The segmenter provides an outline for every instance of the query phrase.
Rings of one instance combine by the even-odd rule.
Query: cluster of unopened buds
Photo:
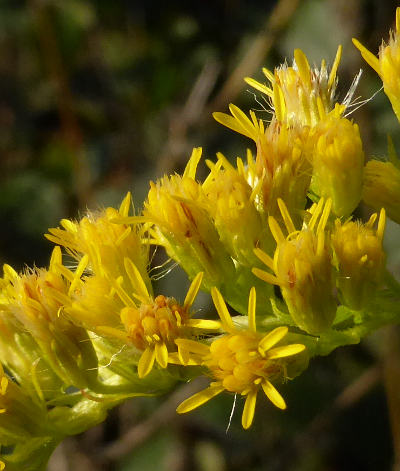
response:
[[[208,387],[183,401],[176,411],[186,413],[224,392],[244,397],[242,424],[246,430],[253,422],[258,391],[263,391],[273,405],[284,410],[287,405],[278,391],[279,384],[302,374],[313,356],[325,355],[339,346],[355,343],[378,327],[400,322],[400,285],[386,269],[386,257],[383,245],[386,216],[400,224],[400,161],[390,145],[388,160],[366,160],[358,126],[351,119],[353,87],[342,102],[337,102],[337,75],[341,54],[341,46],[330,69],[323,60],[319,68],[312,68],[302,50],[295,50],[293,66],[283,65],[272,71],[263,68],[266,83],[245,79],[264,99],[272,114],[267,122],[252,111],[248,115],[232,104],[230,114],[214,113],[215,120],[252,140],[254,148],[234,163],[219,153],[216,162],[205,160],[210,172],[202,183],[195,176],[203,150],[195,148],[182,175],[165,176],[151,185],[142,213],[133,215],[130,193],[119,207],[89,213],[79,221],[63,220],[45,236],[55,244],[48,269],[31,269],[19,274],[6,264],[0,284],[0,440],[3,450],[1,469],[43,469],[52,450],[65,436],[79,433],[104,420],[107,410],[133,396],[148,396],[166,393],[179,383],[204,375],[211,379]],[[396,27],[376,57],[354,39],[361,54],[379,75],[397,117],[400,121],[400,8],[396,15]],[[181,266],[192,281],[184,301],[153,291],[152,275],[162,276],[150,265],[154,246],[163,247],[169,259]],[[219,317],[198,316],[192,306],[200,289],[210,293]],[[362,200],[375,211],[365,223],[351,216]]]

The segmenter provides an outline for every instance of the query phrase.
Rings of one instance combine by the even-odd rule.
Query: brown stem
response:
[[[64,66],[63,60],[58,46],[58,42],[52,21],[48,3],[42,0],[30,0],[30,7],[34,17],[39,41],[42,51],[43,58],[51,81],[54,87],[55,97],[61,124],[61,131],[64,141],[71,152],[73,161],[74,181],[79,206],[82,208],[86,207],[90,196],[90,184],[89,167],[87,163],[84,148],[84,139],[75,113],[74,98],[71,91],[67,72]]]

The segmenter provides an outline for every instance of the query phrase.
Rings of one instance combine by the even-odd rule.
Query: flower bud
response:
[[[279,286],[291,317],[300,328],[311,334],[317,335],[329,329],[335,317],[337,305],[334,296],[334,281],[332,275],[332,263],[329,236],[325,231],[325,227],[330,211],[330,199],[326,203],[321,199],[318,205],[313,207],[313,215],[309,222],[305,223],[301,231],[296,231],[286,207],[282,201],[279,202],[282,213],[289,235],[285,237],[279,225],[273,217],[269,218],[270,227],[277,244],[273,260],[260,250],[256,250],[256,255],[273,271],[275,275],[257,268],[252,269],[254,274],[265,281]]]
[[[260,214],[256,209],[252,193],[252,189],[243,176],[221,156],[220,157],[225,163],[225,168],[221,169],[220,165],[215,165],[203,185],[203,189],[207,200],[209,213],[212,217],[221,240],[233,258],[241,264],[247,266],[253,266],[256,261],[253,251],[256,246],[266,248],[271,245],[270,240],[271,238],[268,227],[264,225]]]
[[[164,177],[156,183],[151,183],[150,189],[143,213],[146,220],[155,224],[154,237],[159,244],[165,247],[169,256],[178,262],[193,279],[198,272],[204,272],[204,286],[209,288],[213,285],[220,285],[234,278],[235,272],[234,266],[229,254],[220,239],[217,231],[207,211],[207,206],[201,185],[190,176],[186,175],[182,177],[176,175],[169,177]]]
[[[335,112],[328,115],[322,120],[317,125],[313,130],[310,137],[311,146],[310,151],[313,170],[311,189],[318,197],[331,198],[332,202],[332,212],[339,217],[348,217],[358,205],[361,199],[364,162],[364,154],[358,126],[347,119],[340,117],[339,111],[335,110]]]
[[[356,310],[362,309],[374,294],[381,281],[385,263],[385,254],[382,245],[383,235],[385,224],[385,212],[382,208],[379,218],[377,229],[372,228],[378,214],[373,214],[367,224],[352,221],[348,221],[342,224],[338,218],[335,222],[335,228],[332,234],[332,244],[335,255],[335,264],[337,268],[337,286],[340,292],[343,303],[350,308]]]

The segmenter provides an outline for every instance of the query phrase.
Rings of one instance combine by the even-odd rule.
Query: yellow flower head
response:
[[[214,329],[219,328],[219,324],[212,321],[206,321],[191,319],[190,309],[201,286],[203,273],[199,273],[194,279],[182,306],[173,298],[160,295],[155,298],[149,293],[139,271],[130,259],[125,259],[125,270],[129,277],[130,291],[125,291],[124,286],[128,283],[123,283],[122,276],[115,280],[98,279],[91,277],[81,284],[80,292],[67,312],[78,323],[80,319],[85,327],[98,334],[128,346],[132,346],[139,355],[138,366],[138,374],[141,379],[149,374],[153,367],[155,362],[162,368],[166,368],[169,361],[169,353],[178,353],[178,348],[174,342],[175,338],[191,336],[193,329],[199,328]],[[175,358],[171,363],[177,363]]]
[[[274,73],[263,67],[263,73],[272,85],[268,86],[260,83],[251,78],[245,79],[248,84],[265,94],[269,99],[278,121],[288,125],[315,126],[320,119],[334,108],[337,79],[336,75],[341,56],[342,48],[339,46],[333,65],[329,74],[325,60],[322,61],[320,69],[312,69],[304,53],[299,48],[294,51],[293,67],[283,65],[275,69]]]
[[[248,429],[251,425],[253,420],[258,392],[262,389],[270,401],[278,408],[285,409],[286,405],[284,399],[270,382],[284,379],[289,357],[303,351],[306,347],[301,344],[293,344],[276,346],[288,333],[287,327],[279,327],[266,334],[257,331],[255,310],[256,302],[256,292],[254,287],[250,291],[248,313],[248,330],[242,330],[235,327],[224,300],[219,291],[214,287],[211,293],[223,326],[227,333],[213,341],[210,346],[194,342],[180,341],[182,347],[203,356],[202,364],[208,368],[212,381],[209,387],[186,400],[178,406],[177,413],[187,413],[203,404],[213,397],[224,391],[242,395],[246,397],[242,418],[242,427]]]
[[[29,332],[39,347],[45,360],[66,386],[73,385],[79,388],[85,388],[87,384],[87,372],[88,368],[95,369],[96,359],[91,349],[85,330],[72,324],[63,313],[63,308],[71,303],[71,296],[76,286],[76,282],[82,272],[79,266],[75,275],[71,275],[69,279],[63,276],[67,270],[62,270],[60,248],[56,247],[53,252],[48,270],[38,269],[19,275],[7,264],[4,268],[6,284],[3,288],[4,309],[24,331]],[[37,352],[33,351],[34,360]]]
[[[190,319],[190,309],[201,285],[203,274],[199,273],[192,282],[183,305],[179,304],[174,298],[158,295],[155,299],[149,298],[146,302],[142,302],[139,307],[125,307],[121,312],[121,318],[127,333],[127,339],[142,353],[138,365],[138,377],[144,377],[152,370],[155,360],[161,368],[166,368],[169,361],[169,354],[179,351],[175,342],[177,338],[191,336],[192,327],[202,326],[202,322]]]
[[[249,162],[247,173],[249,174],[247,180],[252,187],[255,200],[260,210],[279,218],[279,212],[277,204],[277,198],[283,198],[287,203],[289,207],[294,213],[304,209],[306,196],[311,177],[311,167],[305,151],[308,135],[308,128],[298,125],[287,127],[274,118],[266,129],[262,120],[257,120],[254,112],[250,112],[251,120],[237,106],[229,105],[232,116],[222,113],[213,113],[214,118],[223,125],[250,138],[255,142],[257,151],[255,165]]]
[[[32,437],[32,435],[39,436],[50,432],[45,428],[48,424],[46,415],[47,411],[42,404],[38,405],[37,401],[31,399],[19,385],[10,379],[4,371],[0,363],[0,433],[2,445],[13,445],[23,442]]]
[[[358,40],[353,38],[353,43],[360,51],[363,58],[379,75],[383,83],[384,90],[390,101],[394,111],[400,122],[400,83],[399,79],[400,71],[400,6],[396,11],[396,30],[390,32],[389,44],[383,43],[380,48],[378,57],[375,56],[361,44]]]
[[[192,279],[199,271],[204,272],[204,286],[218,285],[225,280],[234,277],[234,267],[229,255],[219,238],[218,233],[207,211],[207,205],[201,185],[195,181],[196,167],[201,155],[201,149],[195,149],[182,177],[177,175],[163,178],[156,183],[151,183],[150,189],[143,213],[143,219],[154,224],[155,228],[152,232],[154,242],[165,247],[168,254],[182,266]]]
[[[277,202],[278,198],[283,199],[292,213],[297,215],[305,208],[306,196],[311,180],[311,167],[305,149],[308,138],[308,129],[304,127],[287,127],[273,120],[263,136],[257,144],[256,168],[258,176],[262,182],[261,188],[265,210],[270,215],[280,219],[280,214]]]
[[[378,211],[384,207],[389,218],[400,224],[400,167],[389,161],[385,162],[376,160],[370,160],[366,165],[364,175],[363,199],[366,204]]]
[[[311,190],[320,197],[332,199],[332,212],[339,217],[348,217],[354,210],[361,200],[364,163],[364,154],[358,126],[347,119],[342,117],[339,109],[335,109],[333,112],[323,117],[311,132],[310,140],[312,148],[310,150],[313,172]]]
[[[61,220],[61,228],[51,228],[46,236],[51,241],[66,248],[71,255],[80,261],[85,255],[88,259],[86,269],[102,276],[108,276],[115,278],[124,272],[124,259],[129,258],[134,261],[147,285],[148,289],[152,289],[147,273],[149,245],[143,234],[144,229],[141,225],[135,224],[128,225],[116,222],[120,219],[129,217],[129,212],[131,205],[131,196],[128,192],[118,210],[110,207],[97,213],[89,213],[78,222],[67,220]]]
[[[285,237],[278,223],[273,217],[269,218],[270,227],[277,244],[273,259],[260,249],[255,249],[255,253],[275,274],[256,268],[252,270],[255,275],[265,281],[279,286],[291,316],[299,327],[311,334],[319,334],[330,327],[334,319],[336,311],[336,302],[333,295],[334,289],[334,283],[332,275],[331,258],[329,235],[324,231],[331,210],[331,200],[327,200],[325,204],[322,198],[318,204],[311,208],[312,217],[300,231],[296,229],[285,205],[282,200],[278,200],[284,222],[289,235]]]
[[[381,280],[385,262],[385,254],[382,245],[385,223],[385,212],[383,208],[380,213],[377,229],[372,228],[377,218],[377,213],[373,214],[367,224],[351,221],[342,223],[338,218],[335,222],[335,228],[332,234],[332,241],[338,273],[337,278],[337,285],[342,297],[344,304],[353,309],[360,310],[373,295]]]
[[[208,204],[208,210],[213,220],[222,241],[232,257],[243,265],[248,266],[254,265],[254,256],[253,251],[254,247],[269,245],[269,231],[256,207],[254,200],[255,196],[244,174],[233,167],[222,154],[217,154],[219,160],[216,165],[212,165],[210,174],[202,185]]]
[[[42,351],[32,336],[22,324],[15,319],[10,311],[9,307],[3,305],[0,311],[0,357],[3,364],[9,373],[30,396],[37,397],[41,399],[53,398],[54,396],[58,395],[63,386],[62,382],[57,376],[51,368],[49,362],[45,359]]]

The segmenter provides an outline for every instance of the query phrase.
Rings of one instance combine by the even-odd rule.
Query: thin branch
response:
[[[280,0],[275,7],[269,16],[263,31],[258,34],[242,59],[236,67],[208,108],[211,112],[223,108],[242,90],[244,82],[243,77],[250,75],[261,66],[266,56],[278,37],[286,27],[296,11],[301,0]]]
[[[101,451],[101,458],[105,460],[117,460],[131,452],[135,448],[139,446],[147,440],[161,428],[176,419],[176,407],[185,399],[197,392],[204,387],[204,378],[200,378],[184,385],[171,394],[167,400],[163,402],[160,406],[148,419],[133,427],[118,440]]]

